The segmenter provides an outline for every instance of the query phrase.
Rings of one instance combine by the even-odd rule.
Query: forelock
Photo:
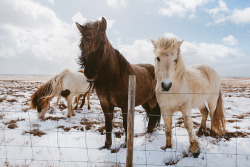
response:
[[[169,52],[176,48],[178,46],[177,42],[178,42],[176,38],[169,38],[161,37],[156,40],[158,41],[155,41],[154,46],[155,44],[155,49],[156,49],[161,52]]]
[[[93,22],[90,22],[85,24],[84,27],[84,32],[82,32],[82,36],[85,38],[92,38],[96,36],[101,26],[101,21],[97,21]]]

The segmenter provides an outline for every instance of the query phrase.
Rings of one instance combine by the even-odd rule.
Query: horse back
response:
[[[155,79],[154,66],[149,64],[139,64],[135,65],[132,65],[134,72],[136,76],[136,102],[142,104],[149,100],[150,99],[155,95]]]
[[[148,71],[152,78],[155,79],[155,73],[154,66],[150,64],[138,64],[133,66],[138,66],[143,68]]]
[[[197,85],[198,82],[201,88],[202,86],[205,90],[204,91],[210,92],[210,91],[214,92],[215,91],[217,92],[220,88],[221,80],[219,75],[214,69],[207,65],[193,65],[188,67],[188,73],[189,83],[193,83],[195,80]],[[197,90],[197,87],[196,88]]]

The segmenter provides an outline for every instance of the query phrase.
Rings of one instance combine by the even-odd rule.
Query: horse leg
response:
[[[123,123],[123,127],[125,131],[125,143],[121,145],[122,148],[126,148],[127,138],[127,115],[128,109],[126,108],[122,108]]]
[[[214,113],[216,109],[216,107],[217,99],[216,101],[214,100],[209,102],[208,101],[208,106],[210,111],[211,125],[211,131],[210,132],[211,136],[215,136],[219,133],[218,132],[215,126],[214,125],[214,121],[215,117],[214,119]]]
[[[105,123],[106,135],[106,139],[105,144],[104,146],[100,148],[100,150],[105,149],[110,149],[110,148],[112,144],[112,127],[113,113],[114,107],[110,106],[103,106],[101,102],[101,105],[104,113],[105,119]]]
[[[207,117],[209,112],[206,106],[205,105],[199,109],[201,113],[202,118],[200,127],[199,128],[197,135],[200,136],[204,134],[205,136],[206,134],[206,129],[207,131],[206,127],[206,123]]]
[[[187,109],[187,110],[182,111],[182,113],[184,120],[184,125],[187,130],[187,131],[189,135],[189,139],[190,145],[189,149],[191,153],[192,153],[195,158],[197,158],[200,153],[199,142],[194,133],[193,128],[193,124],[191,118],[191,109]]]
[[[90,91],[88,91],[88,97],[87,95],[88,105],[88,110],[90,110],[91,109],[90,104]]]
[[[149,119],[150,120],[151,109],[147,101],[146,103],[141,106],[145,109],[145,110],[147,114],[147,116]],[[148,126],[147,133],[152,133],[153,132],[153,128],[155,128],[149,125],[151,125],[148,121]],[[123,119],[124,121],[124,118]]]
[[[168,111],[164,110],[163,114],[162,114],[164,122],[164,126],[166,138],[166,144],[163,148],[162,146],[161,149],[166,150],[164,149],[171,148],[172,148],[172,118],[173,112]]]
[[[82,95],[80,96],[83,96],[82,102],[80,106],[81,109],[84,105],[85,103],[85,98],[87,94],[87,92]]]
[[[57,107],[59,102],[59,101],[61,97],[61,95],[58,95],[57,100],[55,104]]]
[[[67,106],[68,112],[67,117],[70,118],[71,116],[75,116],[75,112],[73,111],[72,104],[73,95],[71,94],[68,96],[67,96],[66,100],[67,98]]]
[[[74,108],[74,110],[77,110],[79,101],[80,99],[80,95],[79,95],[75,97],[74,100],[74,101],[76,104]]]
[[[151,104],[149,100],[149,105],[151,109],[151,114],[149,118],[148,127],[148,133],[152,133],[155,127],[157,127],[158,124],[159,126],[161,115],[160,108],[158,103],[157,102],[156,100],[155,103]]]

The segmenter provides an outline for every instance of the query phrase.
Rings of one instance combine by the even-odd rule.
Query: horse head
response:
[[[49,99],[47,98],[42,97],[43,93],[44,92],[40,92],[43,90],[41,86],[31,97],[31,107],[32,109],[36,109],[38,113],[38,118],[43,119],[44,119],[44,117],[49,108]]]
[[[79,25],[81,24],[76,23],[76,25],[82,36],[79,47],[80,47],[81,53],[81,54],[78,59],[78,64],[82,67],[80,68],[85,68],[84,71],[85,76],[87,77],[89,81],[94,81],[97,77],[99,71],[102,65],[105,61],[105,57],[103,53],[104,51],[104,46],[107,42],[108,41],[106,36],[106,32],[107,24],[105,17],[104,19],[103,17],[101,21],[90,22],[84,25]]]
[[[154,45],[155,61],[155,71],[157,78],[157,84],[156,88],[159,92],[163,91],[170,91],[171,88],[174,83],[174,77],[177,73],[179,67],[178,65],[180,61],[182,61],[180,57],[180,47],[183,41],[179,41],[178,42],[176,38],[167,38],[161,37],[156,40],[157,41],[152,40],[152,44]]]

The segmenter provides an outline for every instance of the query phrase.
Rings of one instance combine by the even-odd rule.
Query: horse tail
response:
[[[217,105],[213,116],[212,123],[212,130],[215,130],[216,129],[215,133],[217,133],[219,135],[223,135],[223,134],[225,131],[225,113],[224,113],[225,111],[223,105],[223,101],[221,92],[220,90],[219,95],[217,102]]]
[[[50,79],[43,85],[39,88],[38,89],[31,97],[31,107],[35,109],[37,107],[39,99],[40,101],[41,99],[40,105],[41,107],[45,107],[47,104],[48,100],[50,101],[53,97],[58,96],[60,96],[62,89],[63,89],[62,84],[63,78],[69,71],[67,68],[60,73],[54,76]]]

